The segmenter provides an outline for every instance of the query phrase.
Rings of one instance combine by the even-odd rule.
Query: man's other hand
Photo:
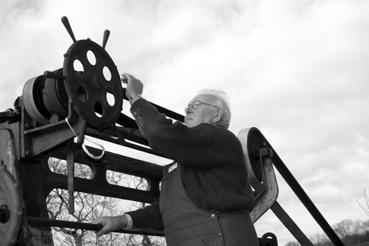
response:
[[[101,230],[96,233],[97,235],[98,236],[121,229],[127,227],[128,220],[127,219],[125,215],[120,215],[122,216],[110,216],[100,217],[97,223],[102,225],[103,226]]]

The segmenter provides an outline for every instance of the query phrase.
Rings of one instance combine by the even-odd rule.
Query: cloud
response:
[[[218,1],[76,1],[15,1],[4,1],[0,10],[0,52],[2,56],[0,67],[2,74],[0,88],[4,96],[0,98],[1,107],[6,109],[21,92],[25,80],[49,70],[60,68],[63,62],[63,55],[71,44],[71,40],[60,21],[60,17],[66,15],[70,20],[77,39],[89,38],[101,44],[103,29],[110,29],[111,33],[107,48],[120,72],[130,72],[145,82],[144,96],[159,104],[181,113],[188,100],[202,88],[223,88],[229,95],[233,111],[231,130],[236,133],[243,128],[254,126],[259,128],[306,191],[332,224],[347,216],[358,218],[363,214],[356,201],[363,197],[362,190],[367,186],[369,178],[365,169],[369,155],[369,117],[366,112],[369,107],[368,91],[369,32],[368,1],[278,0]],[[279,200],[291,214],[299,214],[303,209],[296,209],[297,199],[279,176],[281,190]],[[264,223],[270,230],[280,232],[283,243],[291,238],[279,224],[266,217]],[[306,228],[311,225],[304,216],[295,216]]]

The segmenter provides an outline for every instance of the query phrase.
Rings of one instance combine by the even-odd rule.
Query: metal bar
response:
[[[290,217],[284,210],[277,201],[270,207],[273,212],[297,240],[302,246],[314,246],[313,244],[306,236]]]
[[[114,128],[115,134],[116,134],[118,138],[124,138],[144,145],[149,146],[148,141],[144,138],[143,137],[138,129],[122,127],[117,126]]]
[[[133,119],[122,113],[121,112],[117,120],[117,123],[125,127],[134,128],[136,128],[137,130],[138,127],[134,119]]]
[[[75,162],[92,166],[105,166],[105,169],[124,173],[141,177],[160,180],[162,176],[162,166],[157,165],[152,163],[137,159],[129,157],[106,151],[104,157],[101,161],[97,162],[86,156],[83,151],[79,148],[74,148],[74,156]],[[66,148],[61,148],[53,151],[50,155],[56,158],[65,160],[65,156]],[[101,150],[91,147],[89,147],[90,152],[94,154],[98,153]]]
[[[67,161],[67,174],[68,190],[68,194],[69,198],[68,203],[68,212],[71,214],[75,213],[74,212],[74,169],[75,171],[74,162],[73,144],[71,141],[69,144],[68,142]]]
[[[168,157],[158,152],[151,149],[146,148],[139,145],[127,142],[123,142],[125,143],[120,145],[137,150],[151,154],[166,158],[168,158]]]
[[[330,239],[335,246],[345,246],[341,240],[334,231],[325,219],[311,200],[297,181],[280,158],[274,150],[275,154],[273,158],[273,163],[281,175],[297,196],[310,213],[326,234]]]
[[[179,121],[184,122],[184,116],[173,111],[167,109],[156,104],[152,103],[151,104],[153,105],[157,108],[159,112],[163,113],[167,116],[171,118]]]
[[[122,127],[119,127],[115,126],[117,127],[107,129],[102,132],[92,128],[87,128],[86,133],[88,135],[103,139],[104,140],[109,141],[118,144],[124,144],[125,140],[125,139],[129,139],[131,141],[147,146],[147,150],[149,147],[148,143],[141,135],[136,132],[139,131],[134,129],[128,128],[130,129]]]
[[[87,135],[106,141],[113,143],[130,148],[144,152],[162,157],[167,158],[166,156],[158,152],[151,149],[151,148],[136,144],[125,141],[124,138],[137,142],[141,144],[147,145],[147,143],[143,142],[136,141],[136,139],[131,139],[131,138],[124,135],[125,136],[116,136],[98,132],[98,131],[91,128],[87,128],[87,132],[86,130]]]
[[[94,180],[84,179],[76,177],[74,179],[74,190],[77,191],[94,194],[96,195],[105,196],[123,199],[142,202],[151,203],[158,200],[159,195],[158,191],[154,190],[144,191],[131,188],[115,185],[101,183]],[[50,190],[54,188],[68,189],[68,183],[65,175],[52,173],[43,178],[47,183]]]
[[[167,116],[171,118],[179,121],[184,122],[184,116],[175,112],[165,108],[161,106],[156,104],[149,101],[149,103],[150,103],[157,108],[160,113],[164,113]],[[127,100],[129,100],[128,99],[125,94],[125,87],[124,89],[123,98]]]
[[[46,219],[34,217],[27,217],[27,220],[29,224],[34,226],[61,227],[66,228],[81,229],[93,231],[97,231],[101,229],[102,225],[101,224],[85,223],[68,221],[60,220],[56,220]],[[126,230],[120,229],[113,232],[136,234],[147,235],[160,236],[164,236],[164,233],[162,231],[150,230]]]

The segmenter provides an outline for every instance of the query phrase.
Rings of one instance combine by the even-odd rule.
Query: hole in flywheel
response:
[[[103,69],[103,74],[106,81],[110,81],[112,77],[112,75],[110,69],[106,66],[104,66]]]
[[[84,68],[83,65],[80,60],[76,59],[75,61],[74,59],[73,66],[74,70],[77,72],[84,72]]]
[[[78,98],[81,102],[87,102],[87,94],[83,87],[81,86],[79,86],[76,92],[77,92]]]
[[[104,117],[103,116],[103,108],[100,102],[96,102],[94,105],[94,107],[95,115],[100,118]]]
[[[90,50],[88,50],[86,55],[88,60],[91,65],[95,65],[96,63],[96,57],[94,53]]]
[[[115,104],[115,97],[112,93],[108,92],[106,94],[106,98],[108,103],[110,106],[114,106]]]
[[[1,204],[0,207],[0,221],[1,223],[5,223],[9,221],[11,214],[10,210],[6,204]]]

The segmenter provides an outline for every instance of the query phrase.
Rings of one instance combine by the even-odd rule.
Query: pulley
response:
[[[51,115],[45,106],[43,99],[43,95],[42,95],[45,83],[45,79],[42,75],[37,77],[29,79],[24,85],[22,94],[23,98],[24,106],[27,112],[31,118],[40,123],[47,124]]]
[[[1,245],[7,246],[16,245],[17,239],[21,225],[22,220],[22,216],[21,199],[17,184],[14,178],[4,165],[0,164],[0,235],[2,235],[1,241]]]
[[[23,100],[25,108],[30,117],[36,121],[40,123],[45,124],[49,123],[50,118],[52,114],[57,114],[61,118],[65,118],[69,112],[67,111],[68,105],[68,96],[64,86],[64,82],[61,78],[62,74],[62,68],[54,72],[45,72],[45,74],[28,80],[25,84],[23,88]],[[60,74],[60,78],[54,76],[57,74]]]

